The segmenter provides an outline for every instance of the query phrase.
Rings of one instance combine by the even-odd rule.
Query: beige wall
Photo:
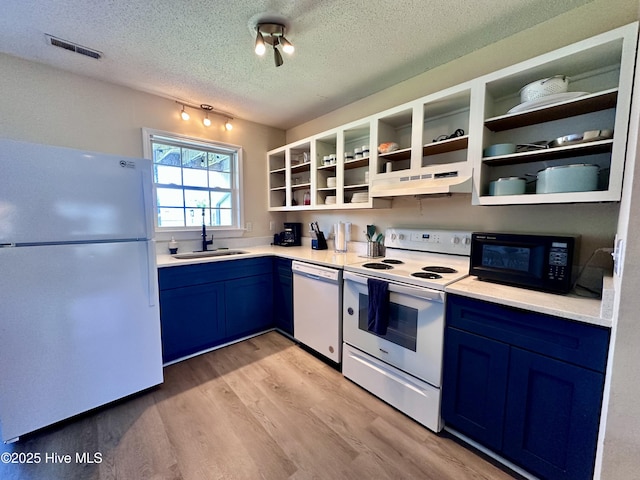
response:
[[[235,118],[233,131],[227,132],[221,128],[222,117],[211,116],[213,124],[210,128],[202,126],[200,114],[195,110],[189,110],[193,117],[189,122],[181,121],[179,114],[179,106],[172,100],[69,73],[39,64],[0,54],[0,137],[136,157],[143,157],[141,128],[145,127],[242,146],[244,159],[245,221],[253,224],[253,232],[246,232],[245,236],[270,236],[269,220],[281,220],[281,214],[270,214],[266,208],[265,152],[284,143],[285,135],[283,131]],[[202,99],[202,103],[215,103],[215,99]]]

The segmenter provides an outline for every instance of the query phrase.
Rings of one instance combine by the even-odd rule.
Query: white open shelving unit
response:
[[[394,196],[440,193],[471,193],[472,204],[479,205],[531,204],[620,201],[628,135],[638,135],[628,130],[633,77],[637,54],[638,26],[637,22],[446,89],[268,152],[267,157],[269,184],[269,210],[381,208],[389,207]],[[577,163],[597,164],[601,169],[597,191],[535,194],[535,174],[544,168]],[[583,92],[582,96],[522,111],[508,112],[520,104],[519,90],[528,83],[555,75],[569,76],[569,92]],[[571,134],[604,129],[614,130],[613,138],[586,143],[493,157],[483,157],[484,148],[497,143],[531,144]],[[499,178],[513,176],[530,178],[526,194],[494,196],[489,194],[489,184]],[[346,154],[364,146],[370,150],[367,157],[344,160]],[[388,153],[378,153],[377,146],[386,142],[395,142],[399,149]],[[333,154],[337,162],[325,166],[323,158]],[[459,128],[464,134],[444,140]],[[335,177],[335,186],[326,183],[329,177]],[[356,199],[367,198],[366,202],[353,202],[356,192]],[[327,197],[335,197],[335,203],[327,201]],[[310,201],[305,205],[305,193]]]

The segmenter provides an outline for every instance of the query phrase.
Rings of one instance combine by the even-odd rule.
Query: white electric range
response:
[[[343,311],[343,375],[436,432],[442,429],[440,409],[445,303],[444,287],[468,275],[471,232],[422,229],[394,229],[385,232],[385,258],[363,258],[361,262],[344,266]],[[384,299],[382,308],[379,299],[381,285]]]

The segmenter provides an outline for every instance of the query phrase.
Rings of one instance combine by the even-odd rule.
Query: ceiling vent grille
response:
[[[102,53],[96,50],[90,49],[74,43],[46,34],[47,41],[50,45],[65,49],[86,56],[96,59],[102,58]]]

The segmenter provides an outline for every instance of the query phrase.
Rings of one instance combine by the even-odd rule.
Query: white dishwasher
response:
[[[342,331],[342,270],[296,261],[292,261],[294,309],[294,338],[324,356],[337,363],[341,363]]]

